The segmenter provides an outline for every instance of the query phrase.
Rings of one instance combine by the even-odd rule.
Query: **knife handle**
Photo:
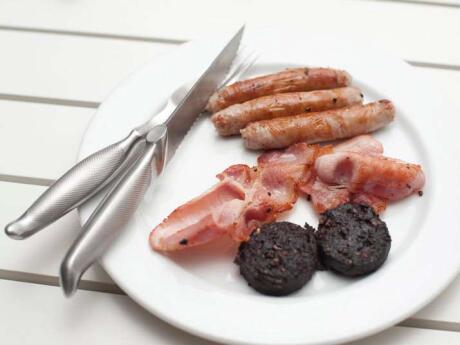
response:
[[[133,162],[126,159],[130,156],[134,160],[141,151],[139,145],[133,145],[139,140],[140,136],[137,131],[132,131],[127,137],[120,141],[104,148],[94,153],[81,161],[68,171],[44,192],[27,210],[27,211],[16,220],[8,224],[5,229],[6,234],[13,239],[24,239],[32,235],[42,229],[73,209],[85,202],[112,181],[123,170]]]
[[[83,227],[83,231],[72,245],[62,262],[60,270],[60,281],[65,295],[69,297],[76,291],[79,281],[84,272],[98,259],[126,225],[142,200],[145,193],[151,182],[153,169],[159,175],[164,164],[166,143],[166,127],[159,126],[153,136],[151,131],[147,137],[147,144],[144,152],[127,172],[114,183],[110,190],[92,214]]]

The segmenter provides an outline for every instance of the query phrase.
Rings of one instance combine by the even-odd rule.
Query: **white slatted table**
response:
[[[326,33],[347,32],[357,39],[380,41],[383,48],[400,56],[423,72],[460,107],[460,0],[321,0],[317,1],[289,0],[280,1],[254,0],[219,1],[213,0],[145,0],[129,1],[117,0],[33,1],[1,0],[0,8],[0,227],[18,215],[55,179],[74,163],[82,133],[95,110],[110,90],[136,67],[188,40],[198,37],[213,28],[244,21],[257,28],[269,23],[306,31],[320,27]],[[60,259],[80,228],[75,212],[71,213],[46,230],[24,242],[12,241],[0,235],[0,344],[80,344],[84,342],[102,344],[213,344],[173,328],[140,308],[126,296],[98,265],[88,271],[75,298],[66,300],[57,286],[57,273]],[[409,345],[460,344],[460,276],[441,296],[417,314],[397,326],[353,344],[368,345],[399,344]]]

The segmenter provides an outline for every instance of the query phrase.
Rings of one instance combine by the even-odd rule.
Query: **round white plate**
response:
[[[367,277],[356,279],[345,279],[330,272],[317,272],[312,280],[296,294],[280,298],[263,296],[253,291],[240,276],[233,261],[236,245],[225,239],[214,244],[168,255],[152,251],[148,244],[148,236],[152,228],[175,208],[195,196],[200,194],[217,182],[215,175],[230,165],[238,163],[255,164],[257,154],[244,149],[241,138],[221,139],[215,132],[208,118],[202,117],[190,132],[162,176],[148,191],[144,201],[124,231],[101,260],[105,269],[127,294],[145,308],[173,325],[197,335],[218,341],[242,344],[329,344],[349,341],[375,333],[408,317],[433,299],[456,275],[460,266],[460,232],[458,216],[460,209],[459,148],[452,145],[452,140],[457,137],[458,118],[434,85],[419,77],[415,70],[400,60],[383,53],[362,42],[355,44],[348,39],[270,32],[246,32],[245,44],[261,53],[261,58],[249,75],[270,72],[293,66],[329,66],[345,69],[353,75],[355,84],[362,88],[367,102],[385,97],[393,100],[397,108],[397,118],[390,126],[374,134],[384,144],[386,155],[422,164],[428,178],[423,197],[415,196],[389,206],[383,217],[387,223],[393,239],[391,251],[387,261],[381,269]],[[192,42],[144,66],[119,86],[102,105],[94,117],[84,137],[79,155],[80,159],[125,135],[133,126],[141,123],[161,107],[174,90],[196,77],[209,55],[203,42]],[[294,210],[283,218],[296,223],[317,226],[317,217],[306,200],[299,200]],[[80,209],[83,223],[95,206],[95,201]]]

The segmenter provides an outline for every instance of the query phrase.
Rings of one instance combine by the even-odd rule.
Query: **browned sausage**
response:
[[[350,85],[351,81],[351,77],[347,72],[328,68],[293,68],[274,74],[259,77],[236,82],[219,90],[211,96],[206,109],[212,112],[216,112],[231,105],[245,102],[249,100],[264,96],[280,93],[338,88]]]
[[[388,124],[394,119],[395,109],[391,101],[387,100],[382,100],[364,105],[355,105],[350,107],[314,113],[306,113],[293,116],[283,117],[251,123],[245,128],[241,132],[246,147],[252,149],[261,149],[282,148],[298,142],[314,143],[352,137],[357,135],[371,132]]]
[[[305,92],[286,93],[267,96],[254,99],[241,104],[234,104],[214,114],[211,119],[219,134],[224,136],[238,134],[241,129],[251,122],[278,117],[293,115],[308,112],[312,112],[338,108],[362,103],[362,95],[360,90],[355,87],[345,87],[336,89]]]

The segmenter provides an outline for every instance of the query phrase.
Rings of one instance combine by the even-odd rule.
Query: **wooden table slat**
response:
[[[58,282],[50,277],[57,278],[60,262],[73,241],[81,229],[76,212],[72,212],[42,231],[27,239],[22,241],[13,240],[7,237],[3,232],[5,225],[22,214],[29,205],[44,191],[46,187],[4,182],[0,182],[1,205],[0,210],[0,277],[30,280],[32,275],[39,275],[43,277],[37,277],[37,282]],[[114,283],[99,265],[94,265],[84,275],[83,280],[113,285]]]
[[[65,299],[58,288],[54,287],[0,280],[0,328],[2,335],[2,339],[8,339],[10,344],[58,344],[79,345],[83,343],[95,343],[112,345],[134,343],[140,345],[146,344],[171,345],[210,345],[217,344],[185,333],[165,323],[141,308],[125,296],[87,291],[80,291],[71,299]],[[393,327],[379,334],[366,339],[351,343],[348,345],[382,345],[393,344],[416,345],[431,345],[435,344],[456,345],[460,342],[460,333],[400,327]],[[46,313],[43,312],[46,305]]]
[[[123,0],[111,0],[67,2],[52,0],[23,2],[12,0],[3,0],[0,4],[0,40],[2,47],[0,64],[0,228],[20,214],[46,188],[36,184],[47,184],[59,176],[74,163],[82,135],[97,106],[117,83],[140,65],[172,49],[180,42],[202,36],[212,30],[219,29],[245,21],[251,30],[274,24],[307,33],[320,28],[324,34],[349,35],[365,41],[381,42],[382,48],[421,65],[441,68],[419,68],[427,77],[426,82],[436,84],[460,108],[460,45],[456,44],[460,35],[460,0],[405,0],[401,1],[327,0],[318,1],[286,0],[281,7],[278,0],[248,0],[234,0],[224,10],[221,3],[210,0],[183,1],[179,0],[137,0],[129,5]],[[121,293],[99,265],[92,266],[84,277],[83,287],[73,299],[65,299],[59,288],[43,284],[56,284],[59,265],[66,250],[80,230],[77,214],[73,212],[27,241],[14,241],[3,235],[0,240],[0,332],[9,344],[79,344],[83,342],[115,344],[216,344],[187,334],[165,323],[141,308]],[[393,327],[377,335],[352,343],[356,345],[402,344],[407,345],[460,344],[460,275],[437,299],[403,323],[406,327]],[[95,290],[118,293],[104,293],[86,290]],[[433,114],[433,118],[438,118],[443,114]],[[13,183],[4,181],[21,181],[25,183]]]
[[[112,35],[130,38],[155,38],[179,40],[186,40],[198,37],[211,30],[244,21],[255,28],[275,25],[305,32],[312,30],[335,34],[340,33],[349,33],[365,39],[381,42],[382,46],[396,52],[407,60],[460,65],[460,45],[455,44],[460,36],[460,8],[423,5],[416,5],[406,2],[347,0],[326,0],[318,1],[286,0],[281,7],[279,1],[259,1],[236,0],[224,8],[220,2],[211,0],[184,1],[178,0],[137,0],[135,5],[129,6],[122,0],[79,1],[71,3],[53,0],[45,0],[37,2],[26,2],[11,0],[3,0],[0,5],[0,26],[6,28],[31,29],[35,28],[59,32]]]
[[[0,181],[4,175],[17,176],[20,182],[22,177],[40,179],[46,181],[56,179],[75,163],[80,142],[84,132],[95,110],[86,108],[40,104],[0,100]]]
[[[53,99],[99,103],[105,98],[110,90],[120,81],[141,65],[158,55],[173,49],[174,45],[169,44],[71,36],[0,30],[0,40],[2,47],[0,62],[0,99],[3,94],[10,95],[20,95]]]

